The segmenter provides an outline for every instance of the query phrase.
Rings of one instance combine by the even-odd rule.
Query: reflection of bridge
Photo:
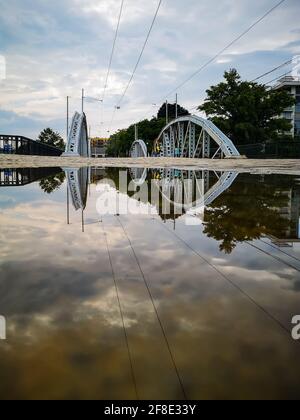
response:
[[[61,168],[25,168],[23,169],[0,169],[0,187],[15,187],[24,186],[40,180],[47,177],[56,175],[57,173],[61,172]]]
[[[174,169],[163,169],[159,171],[159,179],[156,178],[155,184],[159,190],[161,195],[164,200],[178,209],[183,208],[188,215],[193,216],[197,216],[203,212],[203,207],[210,205],[215,200],[231,186],[239,174],[235,172],[221,172],[219,176],[216,172],[211,172],[206,170],[200,171],[186,171]],[[129,171],[132,179],[136,186],[140,187],[146,182],[148,175],[147,169],[135,168]],[[210,174],[214,174],[216,181],[211,187],[210,178]]]

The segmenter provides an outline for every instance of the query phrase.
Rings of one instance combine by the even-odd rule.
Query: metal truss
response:
[[[160,153],[161,157],[174,157],[197,158],[218,158],[240,156],[238,151],[230,139],[210,121],[197,116],[184,116],[173,121],[164,128],[160,134],[158,140],[160,147]]]

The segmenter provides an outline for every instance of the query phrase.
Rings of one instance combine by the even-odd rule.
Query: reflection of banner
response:
[[[71,194],[73,205],[76,211],[80,209],[84,210],[86,206],[87,200],[88,185],[89,175],[89,168],[85,168],[75,169],[65,169],[66,175],[67,175],[68,183],[69,190]]]

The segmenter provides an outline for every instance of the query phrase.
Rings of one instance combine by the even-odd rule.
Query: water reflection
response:
[[[279,247],[291,247],[300,240],[300,184],[298,179],[290,176],[272,175],[265,176],[240,174],[234,172],[184,171],[176,169],[149,170],[142,168],[135,168],[128,171],[126,182],[126,194],[133,198],[135,192],[145,184],[148,191],[144,204],[150,204],[153,193],[153,184],[157,189],[159,194],[157,202],[154,202],[158,214],[163,221],[171,219],[175,221],[184,214],[197,218],[204,227],[203,233],[219,242],[220,251],[231,253],[236,247],[238,243],[267,237],[271,239],[273,244]],[[68,176],[69,188],[72,193],[72,199],[75,210],[85,209],[88,196],[88,177],[92,184],[96,185],[106,179],[112,179],[118,193],[120,189],[120,174],[125,172],[113,169],[104,170],[92,168],[90,176],[87,169],[75,170],[76,176]],[[130,181],[134,182],[135,189],[130,188]],[[185,184],[185,180],[190,180],[192,184]],[[143,196],[139,195],[138,199],[143,200]]]
[[[0,187],[13,187],[24,186],[40,180],[41,180],[40,185],[43,190],[48,193],[52,192],[61,186],[65,179],[65,175],[61,168],[17,168],[15,169],[0,169]]]
[[[82,170],[66,178],[64,183],[47,195],[39,186],[39,181],[13,188],[5,187],[0,190],[0,314],[7,318],[7,342],[0,342],[0,398],[44,398],[97,399],[136,398],[132,369],[140,398],[202,398],[300,398],[299,342],[291,340],[290,321],[300,308],[300,248],[298,243],[299,201],[298,179],[294,177],[238,175],[231,184],[210,202],[196,202],[196,187],[204,196],[223,178],[221,173],[192,173],[174,170],[168,178],[170,189],[179,187],[174,180],[193,179],[193,196],[189,205],[180,216],[171,204],[168,215],[164,214],[162,204],[155,207],[156,215],[99,215],[95,209],[100,193],[98,187],[106,179],[113,179],[119,191],[119,170],[97,168],[88,173]],[[162,170],[147,171],[146,180],[156,179],[161,203],[164,193],[162,180],[167,178]],[[272,247],[281,239],[292,248]],[[131,367],[124,335],[125,327],[132,363]],[[188,218],[200,220],[197,225],[186,224]],[[135,201],[135,191],[128,191],[129,199]],[[84,234],[80,230],[82,214],[85,222]],[[121,304],[117,299],[114,275]],[[138,181],[138,191],[144,182]],[[128,186],[132,179],[128,172]]]

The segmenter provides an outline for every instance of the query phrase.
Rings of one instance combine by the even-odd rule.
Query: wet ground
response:
[[[266,173],[289,174],[300,175],[300,159],[247,159],[241,158],[211,159],[199,159],[163,157],[151,158],[153,157],[143,158],[98,158],[66,157],[57,157],[18,155],[12,154],[10,155],[0,154],[0,168],[48,168],[52,167],[75,168],[79,168],[84,166],[99,167],[112,167],[116,168],[120,167],[133,168],[131,167],[154,168],[171,168],[176,167],[180,169],[198,170],[203,169],[214,171],[215,170],[226,171],[235,170],[246,173]]]
[[[62,172],[59,168],[45,169],[3,170],[0,174],[0,315],[6,319],[6,340],[0,340],[0,398],[39,399],[236,399],[298,399],[300,395],[300,342],[292,338],[292,318],[300,313],[300,177],[292,176],[155,170],[126,172],[129,192],[122,191],[118,169],[98,169]],[[183,183],[183,197],[187,188],[186,180],[192,180],[192,194],[183,207],[175,197]],[[151,179],[155,183],[145,189],[160,198],[155,203],[138,193]],[[125,199],[129,214],[119,208]]]

